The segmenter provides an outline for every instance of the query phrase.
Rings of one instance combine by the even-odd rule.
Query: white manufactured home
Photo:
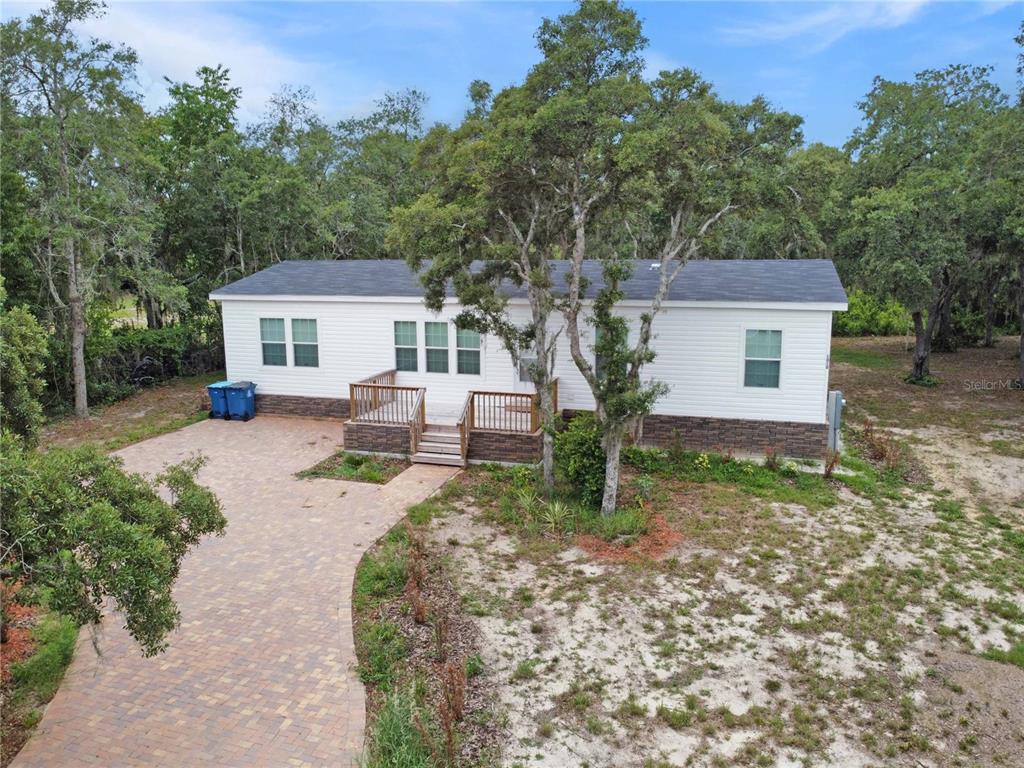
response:
[[[213,292],[210,298],[221,303],[228,378],[255,382],[258,412],[344,418],[347,449],[408,454],[422,461],[535,461],[541,447],[534,389],[499,340],[454,326],[461,307],[452,295],[437,315],[425,309],[420,278],[399,260],[285,261]],[[820,457],[826,446],[826,409],[832,313],[847,309],[847,298],[832,262],[824,260],[690,261],[679,276],[653,325],[656,359],[644,367],[644,376],[667,383],[669,390],[643,423],[642,438],[646,443],[745,452],[776,450],[787,455]],[[560,335],[555,369],[558,410],[570,413],[594,408],[591,392],[570,357],[565,334]],[[637,261],[618,310],[635,326],[649,304],[659,278],[655,262]],[[525,324],[530,310],[521,292],[510,286],[510,313]],[[601,282],[601,264],[584,264],[594,292]],[[563,285],[565,263],[555,262],[555,285]]]

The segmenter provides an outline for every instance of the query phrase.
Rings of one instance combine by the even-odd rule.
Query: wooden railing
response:
[[[352,421],[358,421],[397,424],[409,424],[418,398],[422,401],[423,388],[415,387],[365,383],[350,383],[350,417]]]
[[[412,410],[409,415],[410,435],[410,455],[416,454],[426,425],[425,394],[425,388],[420,388],[418,394],[413,403]]]
[[[397,369],[390,369],[366,378],[356,383],[361,384],[368,384],[394,386],[396,383]]]
[[[468,456],[468,447],[469,431],[473,422],[473,414],[474,392],[470,391],[466,396],[463,407],[457,422],[457,426],[460,438],[460,454],[463,458],[464,462]]]
[[[539,394],[531,393],[475,391],[469,393],[464,411],[467,416],[466,422],[470,429],[479,429],[531,433],[540,428]],[[554,408],[557,412],[558,380],[554,379],[551,384]]]

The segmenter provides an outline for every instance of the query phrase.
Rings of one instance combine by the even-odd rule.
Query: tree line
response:
[[[74,25],[103,11],[93,0],[58,0],[49,9],[3,25],[2,108],[3,259],[7,304],[33,315],[47,338],[43,375],[50,401],[86,414],[98,348],[126,334],[115,315],[124,302],[139,307],[153,333],[184,327],[203,345],[217,345],[219,319],[206,294],[216,287],[284,259],[407,258],[416,267],[429,262],[427,304],[438,305],[444,281],[453,280],[466,309],[462,321],[499,336],[516,358],[529,358],[533,379],[545,393],[555,343],[548,320],[561,318],[575,364],[595,395],[611,468],[620,443],[662,393],[662,385],[643,380],[640,369],[655,356],[650,329],[670,284],[689,258],[832,258],[847,285],[872,299],[897,302],[909,313],[916,338],[908,380],[930,385],[930,350],[991,341],[998,330],[1019,330],[1024,309],[1024,91],[1006,94],[993,81],[991,68],[953,65],[900,82],[877,78],[859,105],[862,120],[843,147],[804,143],[801,118],[758,98],[742,103],[725,100],[701,74],[684,68],[645,78],[643,26],[635,13],[615,2],[582,2],[572,13],[544,21],[536,35],[542,58],[519,83],[497,93],[484,81],[470,83],[468,109],[458,125],[424,125],[425,95],[415,90],[386,95],[365,118],[326,123],[305,88],[285,88],[270,100],[264,118],[244,127],[237,116],[240,92],[223,66],[202,67],[190,82],[167,82],[168,105],[149,113],[133,89],[137,54],[122,45],[78,36]],[[620,286],[634,256],[660,262],[663,285],[635,332],[616,314]],[[505,279],[526,286],[532,317],[525,327],[510,323],[497,285]],[[605,285],[590,305],[581,266],[584,259],[603,259]],[[555,286],[548,270],[556,259],[569,262],[569,283]],[[474,258],[488,267],[475,275],[466,268]],[[590,346],[603,361],[600,372],[589,361]]]

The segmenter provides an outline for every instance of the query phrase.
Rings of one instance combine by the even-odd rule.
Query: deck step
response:
[[[455,466],[463,466],[464,462],[461,456],[457,454],[443,453],[438,453],[419,451],[411,457],[413,463],[433,464]]]
[[[443,432],[428,430],[422,433],[421,437],[421,441],[435,443],[445,443],[460,444],[460,436],[458,432]]]
[[[457,455],[461,455],[461,447],[458,441],[450,442],[442,442],[426,439],[422,439],[418,445],[418,451],[426,453],[452,454]]]

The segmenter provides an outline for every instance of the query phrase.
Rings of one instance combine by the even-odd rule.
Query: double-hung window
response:
[[[426,321],[425,326],[426,371],[434,373],[449,373],[448,322],[434,322]]]
[[[317,321],[313,319],[291,319],[293,354],[293,364],[297,367],[318,367],[318,348]]]
[[[394,321],[394,334],[396,370],[414,372],[418,370],[417,355],[418,357],[416,321]]]
[[[287,366],[287,355],[285,333],[285,321],[281,318],[260,318],[260,333],[262,348],[262,360],[264,366]]]
[[[779,388],[780,382],[782,330],[745,330],[745,353],[744,386],[756,388]]]
[[[476,330],[456,328],[457,372],[462,374],[481,375],[480,333]]]

